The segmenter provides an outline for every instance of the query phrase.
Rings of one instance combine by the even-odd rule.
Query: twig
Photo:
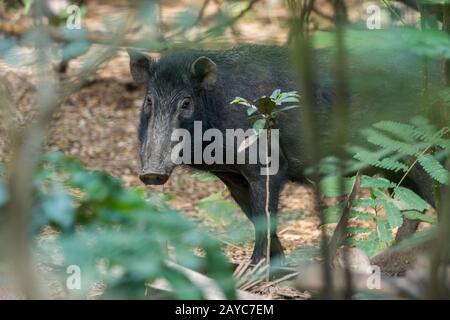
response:
[[[266,281],[269,281],[270,277],[270,264],[271,242],[271,214],[269,209],[270,193],[270,178],[269,173],[267,168],[266,177],[265,188],[266,193],[265,206],[265,211],[267,222],[267,240],[266,257],[267,265],[269,266],[267,272],[266,277]],[[269,166],[269,159],[268,154],[270,146],[270,142],[271,126],[269,125],[267,129],[267,140],[265,156],[266,166]]]
[[[397,17],[397,18],[401,23],[404,26],[406,26],[406,24],[396,10],[395,7],[391,6],[393,5],[389,3],[389,0],[382,0],[382,2],[385,6],[393,15]]]
[[[210,28],[210,29],[205,32],[203,36],[199,36],[198,40],[196,41],[201,41],[207,38],[212,34],[213,34],[217,31],[222,29],[226,27],[231,27],[248,12],[253,8],[253,6],[260,0],[251,0],[247,6],[246,8],[245,8],[238,14],[229,20]]]
[[[182,273],[195,285],[200,288],[206,299],[211,300],[224,299],[225,297],[222,291],[212,279],[200,273],[177,264],[171,261],[167,261],[167,265],[172,268]],[[159,279],[146,286],[149,287],[171,292],[173,290],[165,279]],[[238,299],[243,300],[260,300],[263,299],[259,296],[245,291],[240,288],[237,292]]]
[[[286,281],[299,275],[301,273],[299,272],[295,272],[284,276],[280,278],[269,282],[265,284],[258,288],[262,290],[267,288],[271,286],[273,286],[279,283]]]
[[[450,259],[450,247],[449,243],[450,239],[449,235],[450,225],[450,200],[449,202],[450,189],[448,185],[443,185],[439,193],[438,214],[439,212],[439,224],[437,230],[437,239],[436,244],[430,259],[431,262],[427,292],[428,298],[435,299],[444,299],[448,298],[448,289],[445,285],[448,279],[447,271],[443,267]],[[442,7],[442,31],[448,35],[450,32],[450,5],[444,4]],[[450,60],[444,59],[442,67],[442,83],[448,88],[450,84]],[[440,125],[448,126],[448,113],[446,104],[441,103],[438,113]],[[446,159],[445,169],[450,170],[450,159]],[[449,132],[446,126],[445,133]],[[416,160],[413,165],[418,161]],[[423,153],[426,152],[427,148]]]
[[[196,25],[200,23],[203,18],[205,12],[208,5],[210,1],[211,0],[205,0],[203,3],[201,8],[199,12],[195,23]]]
[[[347,143],[348,133],[347,127],[349,123],[349,112],[348,107],[350,103],[349,98],[347,78],[347,54],[345,46],[344,31],[344,27],[347,20],[347,12],[344,0],[333,0],[334,14],[334,20],[336,27],[336,50],[335,67],[336,89],[335,113],[333,118],[335,123],[335,152],[339,159],[338,165],[338,169],[341,174],[339,181],[339,188],[343,191],[345,187],[342,175],[344,168],[344,163],[346,156],[343,146]],[[330,260],[334,257],[337,247],[344,237],[346,233],[350,210],[353,200],[356,195],[360,182],[359,172],[355,179],[355,189],[348,199],[341,218],[337,236],[334,240],[339,242],[330,244],[329,250]],[[348,252],[344,248],[343,256],[346,287],[345,298],[351,298],[352,294],[352,275],[349,269]]]
[[[432,143],[431,143],[417,156],[413,162],[408,168],[397,184],[394,189],[394,194],[396,189],[398,189],[403,182],[416,164],[417,164],[418,160],[418,158],[426,154],[434,145],[434,138]],[[442,130],[440,130],[435,136],[435,140],[439,139],[449,132],[449,127],[448,129],[447,127]]]
[[[40,31],[48,35],[53,41],[62,43],[66,43],[71,42],[75,40],[85,40],[91,43],[95,44],[106,45],[110,46],[113,44],[120,46],[131,46],[135,45],[136,41],[124,38],[123,38],[118,41],[116,35],[111,35],[111,33],[105,33],[97,31],[87,31],[86,33],[82,33],[70,35],[71,34],[64,33],[59,29],[53,26],[40,26]],[[32,28],[27,28],[17,25],[13,23],[5,22],[0,22],[0,33],[12,36],[19,37],[23,37],[27,33],[32,31]]]
[[[249,260],[245,263],[239,264],[237,268],[235,270],[233,274],[234,277],[237,278],[241,277],[248,268],[251,262],[251,260]]]
[[[314,6],[311,8],[312,12],[313,12],[318,15],[318,16],[323,18],[329,21],[333,21],[333,17],[329,16],[325,14],[319,10]]]
[[[316,186],[314,189],[314,202],[320,218],[321,225],[325,225],[325,215],[321,207],[320,202],[321,197],[318,187],[320,180],[320,176],[316,167],[321,158],[320,141],[317,140],[320,136],[317,124],[317,102],[314,98],[314,88],[315,78],[313,52],[311,46],[311,41],[306,31],[305,23],[299,18],[303,16],[299,9],[298,4],[295,0],[290,0],[289,3],[292,14],[289,38],[293,45],[293,55],[298,58],[295,61],[295,67],[298,75],[300,91],[303,99],[303,115],[301,121],[302,135],[303,133],[305,144],[305,151],[309,156],[308,163],[312,165],[314,169],[311,178]],[[328,237],[325,228],[321,228],[321,251],[324,262],[322,271],[324,283],[323,292],[323,298],[331,298],[333,294],[333,286],[330,259],[328,252]]]

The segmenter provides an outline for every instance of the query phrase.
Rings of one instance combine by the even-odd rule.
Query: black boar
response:
[[[140,178],[144,184],[164,184],[176,165],[171,157],[171,153],[177,142],[171,139],[173,132],[181,128],[194,135],[196,121],[202,125],[200,130],[216,129],[225,137],[227,129],[250,129],[251,125],[244,107],[229,104],[237,96],[242,96],[250,100],[269,94],[275,89],[290,91],[297,88],[288,49],[283,47],[246,45],[222,51],[195,50],[168,54],[157,61],[137,51],[129,50],[131,72],[135,81],[145,84],[147,91],[141,112],[139,128],[140,154],[142,169]],[[266,194],[266,176],[261,174],[261,163],[210,163],[193,161],[190,165],[195,168],[212,172],[228,187],[232,196],[255,226],[256,234],[252,261],[256,262],[266,256],[267,244],[265,212]],[[393,106],[408,106],[408,116],[412,116],[413,105],[417,104],[419,91],[411,85],[405,85],[401,78],[394,79],[399,64],[392,59],[392,67],[386,66],[386,72],[375,74],[375,82],[371,90],[358,85],[358,78],[374,80],[374,76],[365,78],[366,74],[360,71],[352,78],[357,80],[351,86],[352,105],[356,108],[352,115],[359,119],[359,126],[376,121],[376,117],[367,112],[376,108],[379,118],[392,118]],[[278,207],[278,198],[283,185],[288,179],[305,183],[303,174],[307,157],[299,128],[302,108],[291,110],[288,116],[281,116],[276,127],[280,129],[280,140],[279,161],[276,174],[270,176],[270,187],[269,210],[275,217]],[[319,119],[323,119],[323,142],[332,134],[326,116],[333,106],[332,66],[326,52],[321,51],[316,54],[319,80],[315,85],[314,97],[317,103]],[[427,200],[432,203],[432,187],[427,176],[411,172],[406,183]],[[271,256],[282,256],[283,250],[276,233],[276,221],[273,222],[271,236]],[[420,74],[420,65],[416,60],[403,67],[409,73]],[[204,140],[199,150],[192,147],[193,156],[204,150],[205,146]],[[386,86],[387,76],[398,85]],[[405,228],[414,229],[414,225],[405,225]],[[383,107],[390,113],[383,113]],[[357,128],[352,128],[352,132],[357,132]]]

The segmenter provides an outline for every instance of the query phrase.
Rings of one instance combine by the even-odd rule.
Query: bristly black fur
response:
[[[171,53],[156,61],[151,61],[147,73],[147,96],[151,97],[152,107],[146,109],[147,97],[142,107],[138,132],[141,145],[141,162],[157,171],[169,174],[175,165],[167,157],[172,147],[170,136],[174,129],[183,128],[192,132],[195,119],[202,122],[204,130],[214,127],[224,133],[228,129],[250,129],[251,125],[244,107],[229,103],[237,96],[252,100],[268,95],[276,88],[284,92],[298,89],[293,75],[295,67],[289,60],[289,53],[286,47],[245,45],[222,51],[192,50]],[[374,123],[387,107],[390,117],[394,112],[392,105],[398,107],[400,113],[412,108],[421,91],[414,88],[421,80],[413,81],[410,75],[405,82],[405,73],[420,75],[420,61],[416,59],[392,59],[392,52],[388,52],[385,61],[392,67],[374,71],[372,66],[364,66],[368,56],[362,56],[351,61],[362,65],[351,69],[353,79],[364,80],[350,83],[349,122],[349,135],[356,136],[359,129]],[[266,256],[267,240],[265,221],[266,177],[260,173],[261,165],[231,164],[208,165],[204,164],[193,167],[211,172],[221,179],[228,188],[231,195],[252,222],[257,226],[252,261],[256,263]],[[284,183],[289,179],[304,182],[303,172],[309,159],[301,128],[304,112],[301,105],[299,109],[290,110],[288,116],[280,117],[275,128],[280,130],[280,170],[269,179],[269,210],[274,217],[278,209],[279,194]],[[327,150],[327,143],[333,140],[333,126],[330,121],[335,97],[333,90],[333,67],[328,50],[316,50],[314,56],[315,82],[312,86],[320,137],[315,137],[320,143],[321,150]],[[217,80],[213,88],[205,88],[191,72],[192,62],[203,56],[209,58],[217,67]],[[283,256],[282,248],[276,233],[276,225],[274,222],[271,237],[271,256]],[[192,97],[194,109],[187,117],[180,117],[180,102],[186,97]],[[379,85],[384,83],[389,78],[389,86],[383,85],[383,95],[379,91]],[[420,178],[411,174],[408,178],[422,184]],[[426,199],[426,194],[416,187],[416,192]],[[409,72],[402,73],[393,71],[402,68]],[[368,79],[374,79],[375,74],[376,83],[366,83]],[[407,112],[410,118],[413,113]]]

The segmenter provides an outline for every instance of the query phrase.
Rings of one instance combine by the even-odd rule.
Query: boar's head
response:
[[[193,121],[204,119],[204,107],[207,102],[204,93],[214,87],[217,76],[217,68],[215,63],[207,57],[180,53],[169,55],[157,61],[138,51],[129,49],[130,63],[130,68],[134,81],[145,85],[146,93],[141,109],[138,133],[140,149],[141,171],[139,177],[144,184],[164,184],[168,179],[176,164],[172,161],[171,156],[172,149],[176,143],[171,141],[172,132],[177,129],[186,129],[192,133]]]

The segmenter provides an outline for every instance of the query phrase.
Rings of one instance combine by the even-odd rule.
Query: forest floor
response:
[[[62,151],[79,159],[89,168],[104,170],[119,178],[128,186],[143,186],[138,177],[140,167],[137,148],[137,135],[136,131],[139,111],[144,95],[143,90],[133,88],[128,65],[129,61],[126,53],[121,52],[117,57],[109,61],[97,74],[91,83],[69,98],[57,114],[53,123],[48,144],[48,149]],[[318,220],[313,211],[311,190],[307,187],[288,182],[281,195],[278,232],[288,255],[297,247],[316,245],[319,238]],[[198,202],[213,193],[221,193],[227,198],[231,199],[223,183],[219,181],[202,181],[194,176],[194,171],[184,167],[177,167],[168,181],[164,186],[147,186],[147,190],[167,194],[172,205],[189,217],[205,223],[213,223],[199,213]],[[227,251],[232,259],[239,261],[248,259],[251,253],[252,243],[248,242],[244,247],[228,246]],[[246,221],[244,214],[236,207],[236,215]],[[227,224],[218,222],[217,228]]]
[[[129,70],[129,59],[125,50],[119,50],[115,57],[103,65],[81,90],[71,96],[61,107],[54,117],[46,149],[62,151],[77,158],[90,169],[104,170],[119,178],[128,186],[142,186],[138,178],[140,167],[138,158],[136,129],[139,111],[144,95],[143,88],[134,87]],[[234,213],[233,217],[222,217],[214,220],[199,208],[200,201],[214,193],[219,193],[226,199],[232,201],[224,185],[219,181],[201,181],[193,175],[194,172],[186,168],[177,168],[164,186],[153,186],[145,187],[150,191],[167,194],[172,205],[190,219],[198,222],[200,228],[208,229],[214,236],[224,243],[225,252],[231,261],[238,264],[248,261],[253,249],[253,233],[251,224],[237,207],[233,208]],[[311,259],[311,254],[318,248],[320,237],[319,219],[313,207],[312,190],[308,187],[288,182],[282,191],[278,216],[278,234],[286,253],[288,264],[303,258]],[[258,19],[245,19],[235,26],[240,34],[239,39],[252,39],[252,43],[283,43],[287,36],[287,31],[279,17],[286,17],[286,12],[279,8],[272,8],[269,15],[269,9],[264,3],[256,7]],[[105,4],[89,2],[84,24],[95,29],[98,24],[98,17],[119,10],[120,6],[116,8],[111,3]],[[168,17],[175,16],[187,3],[168,1],[164,12]],[[25,73],[12,82],[12,86],[17,86],[13,96],[21,99]],[[303,297],[304,293],[280,290],[271,292],[277,297]],[[68,75],[72,75],[79,65],[79,61],[74,60],[69,63]],[[22,105],[33,101],[21,101]]]
[[[61,107],[54,118],[46,146],[47,150],[58,150],[77,158],[90,169],[104,170],[121,179],[126,186],[143,186],[137,177],[140,167],[138,159],[136,127],[140,108],[144,95],[143,88],[137,88],[133,83],[129,70],[129,59],[125,50],[119,50],[116,56],[100,67],[97,73],[76,93],[71,96]],[[206,229],[224,244],[225,251],[231,262],[239,264],[249,260],[253,247],[253,232],[251,224],[237,206],[233,207],[233,217],[222,217],[213,219],[199,209],[199,201],[217,192],[227,200],[232,201],[223,183],[219,181],[201,181],[194,176],[192,171],[186,168],[177,168],[164,186],[153,186],[145,187],[151,192],[163,193],[169,196],[171,204],[189,218],[198,222],[199,226]],[[303,186],[289,183],[283,188],[280,203],[278,234],[290,262],[293,257],[304,249],[308,255],[311,248],[317,247],[320,236],[319,221],[313,209],[311,189]],[[240,34],[239,39],[253,39],[252,43],[282,43],[286,37],[286,30],[281,30],[281,23],[275,16],[287,14],[280,9],[272,9],[272,16],[268,16],[266,7],[258,6],[258,19],[245,19],[236,26]],[[29,68],[3,67],[3,71],[7,73],[13,97],[24,107],[22,111],[23,118],[28,118],[27,111],[33,102],[26,92],[33,89],[26,86]],[[99,29],[99,17],[121,10],[119,5],[88,2],[87,16],[83,22],[90,29]],[[168,1],[164,11],[168,19],[184,9],[182,1],[172,4]],[[71,60],[66,75],[72,75],[79,66],[79,60]],[[4,158],[5,141],[0,143],[0,156]],[[296,293],[289,292],[289,296],[296,296]]]

